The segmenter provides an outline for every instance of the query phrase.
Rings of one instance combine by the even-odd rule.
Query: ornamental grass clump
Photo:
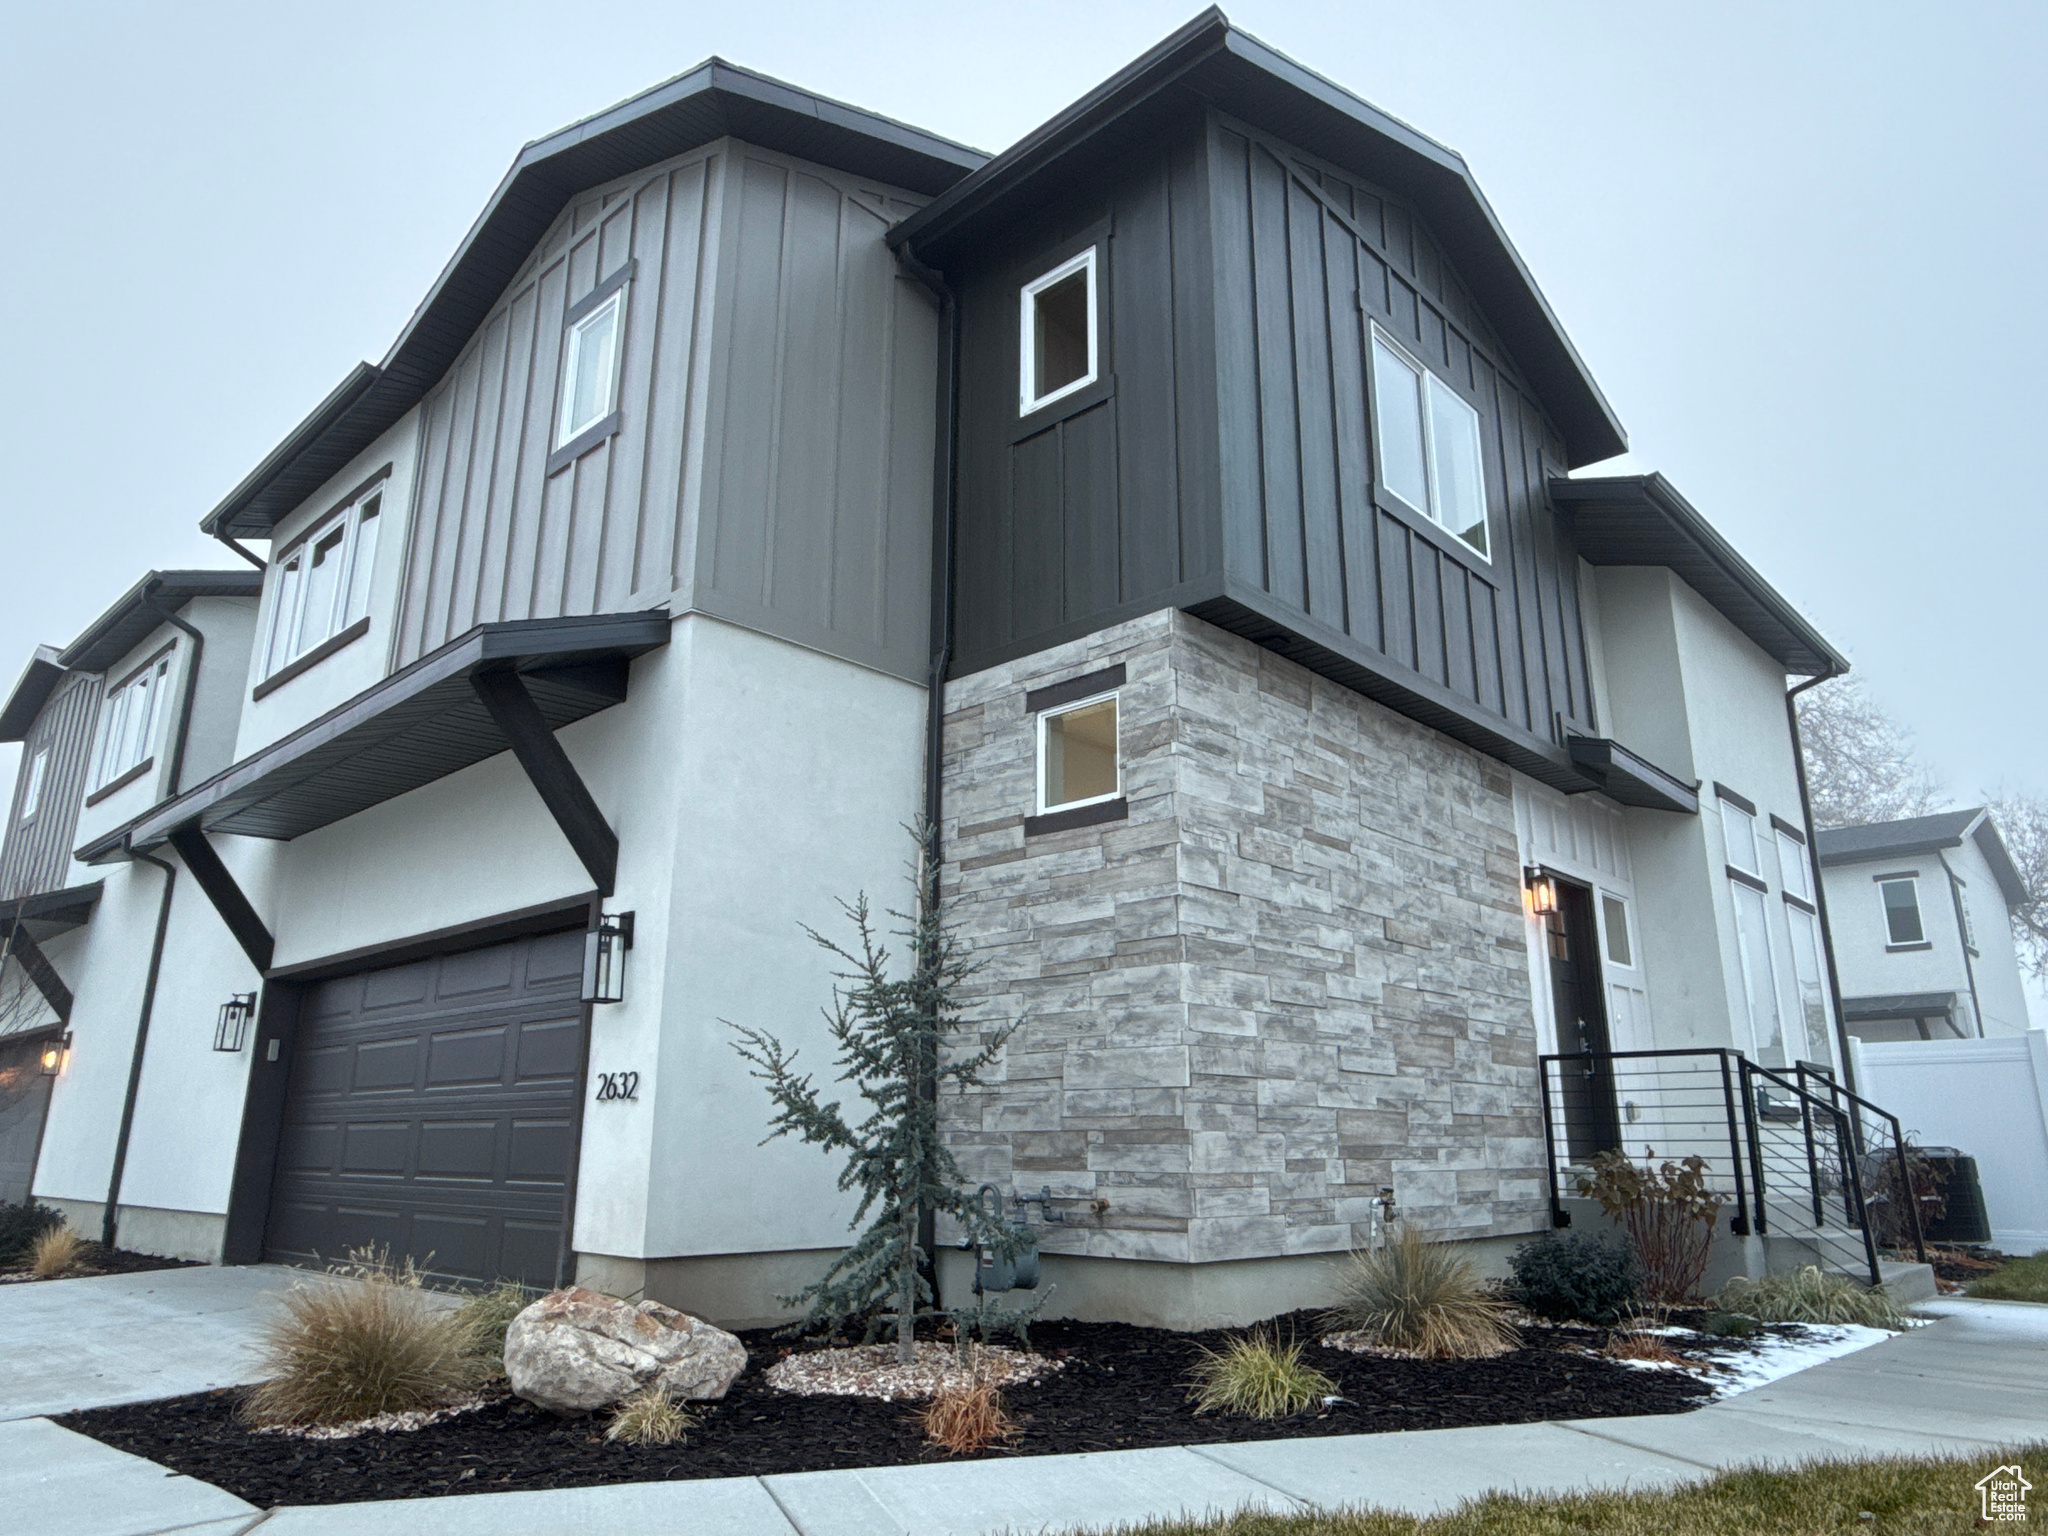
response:
[[[1715,1297],[1715,1305],[1723,1312],[1750,1317],[1762,1322],[1849,1324],[1899,1331],[1906,1327],[1905,1315],[1883,1288],[1868,1288],[1847,1277],[1822,1271],[1810,1264],[1787,1274],[1771,1275],[1757,1281],[1739,1276],[1729,1281]]]
[[[650,1386],[627,1396],[615,1406],[605,1437],[607,1441],[643,1447],[678,1445],[701,1421],[698,1416],[674,1400],[662,1388]]]
[[[281,1297],[282,1311],[266,1328],[261,1347],[268,1378],[247,1393],[240,1410],[245,1421],[259,1427],[299,1428],[350,1423],[387,1413],[423,1411],[458,1401],[488,1376],[488,1366],[472,1352],[473,1337],[455,1310],[438,1303],[420,1286],[409,1260],[401,1268],[352,1256],[345,1273],[293,1287]]]
[[[466,1295],[455,1310],[455,1316],[468,1338],[468,1352],[485,1363],[494,1374],[502,1374],[504,1344],[507,1331],[514,1318],[536,1299],[534,1293],[518,1282],[501,1278],[486,1290]]]
[[[920,1414],[920,1422],[928,1441],[955,1455],[978,1453],[997,1443],[1015,1436],[1018,1432],[995,1382],[980,1368],[978,1356],[972,1376],[963,1381],[956,1378],[940,1386]]]
[[[89,1243],[68,1226],[60,1224],[44,1231],[35,1241],[31,1249],[29,1267],[34,1276],[43,1279],[57,1278],[81,1268]]]
[[[28,1261],[38,1240],[47,1232],[62,1225],[64,1219],[54,1208],[28,1200],[18,1204],[0,1204],[0,1267],[17,1265]]]
[[[1230,1340],[1221,1351],[1201,1350],[1203,1357],[1192,1370],[1189,1397],[1198,1413],[1222,1412],[1261,1419],[1275,1419],[1299,1413],[1338,1393],[1335,1381],[1302,1361],[1303,1345],[1296,1341],[1281,1344],[1275,1335],[1263,1329]]]
[[[1426,1241],[1418,1230],[1409,1226],[1393,1243],[1378,1249],[1353,1252],[1340,1280],[1341,1300],[1325,1314],[1325,1325],[1373,1345],[1429,1358],[1485,1358],[1508,1352],[1520,1344],[1502,1302],[1489,1293],[1470,1262],[1445,1244]]]

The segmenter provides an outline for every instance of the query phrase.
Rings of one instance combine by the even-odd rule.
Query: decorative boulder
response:
[[[529,1402],[563,1416],[592,1412],[649,1386],[661,1386],[671,1398],[721,1399],[746,1366],[746,1349],[735,1336],[705,1322],[651,1300],[632,1303],[578,1287],[550,1293],[521,1311],[507,1329],[504,1351],[505,1370],[513,1393]]]

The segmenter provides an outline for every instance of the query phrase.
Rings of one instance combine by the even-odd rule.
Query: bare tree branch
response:
[[[2013,934],[2021,966],[2029,974],[2048,981],[2048,797],[2002,790],[1986,800],[1993,820],[2018,871],[2026,893],[2024,900],[2011,906]]]
[[[1819,826],[1832,827],[1898,820],[1933,813],[1953,803],[1938,777],[1916,758],[1912,735],[1871,699],[1859,679],[1852,676],[1830,681],[1802,695],[1798,702],[1799,726],[1815,821]]]

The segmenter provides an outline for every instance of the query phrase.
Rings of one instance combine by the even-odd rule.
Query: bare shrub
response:
[[[1577,1176],[1578,1193],[1596,1200],[1605,1213],[1620,1224],[1643,1270],[1643,1293],[1655,1302],[1680,1303],[1696,1295],[1705,1273],[1722,1197],[1707,1188],[1705,1160],[1696,1155],[1656,1165],[1654,1149],[1646,1148],[1646,1161],[1640,1165],[1618,1150],[1603,1151],[1594,1158],[1591,1173]]]
[[[456,1318],[469,1340],[469,1352],[485,1362],[494,1373],[502,1373],[504,1341],[510,1322],[537,1298],[532,1291],[518,1282],[501,1278],[486,1290],[466,1295],[455,1311]]]
[[[1265,1329],[1230,1340],[1221,1351],[1202,1350],[1203,1359],[1193,1368],[1190,1398],[1199,1413],[1224,1412],[1262,1419],[1273,1419],[1298,1413],[1337,1393],[1335,1381],[1302,1361],[1303,1345],[1294,1341],[1283,1344]]]
[[[43,1279],[56,1278],[80,1268],[90,1244],[69,1226],[60,1224],[46,1230],[36,1238],[30,1251],[30,1270],[36,1276]]]
[[[955,1455],[977,1453],[1016,1434],[1017,1427],[1009,1415],[999,1388],[986,1374],[978,1370],[965,1381],[954,1380],[939,1388],[920,1413],[920,1423],[928,1440]]]
[[[1363,1336],[1368,1343],[1432,1358],[1486,1358],[1516,1348],[1520,1339],[1507,1319],[1507,1307],[1487,1290],[1470,1262],[1445,1244],[1426,1241],[1417,1228],[1407,1227],[1396,1241],[1378,1250],[1354,1251],[1340,1282],[1341,1300],[1325,1314],[1326,1327]]]
[[[698,1416],[675,1401],[661,1387],[649,1386],[622,1399],[615,1407],[605,1437],[607,1441],[645,1447],[679,1444],[701,1421]]]

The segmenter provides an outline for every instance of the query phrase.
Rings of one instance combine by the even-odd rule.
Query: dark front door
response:
[[[331,980],[310,989],[300,1014],[265,1238],[266,1260],[295,1263],[328,1263],[363,1245],[382,1245],[445,1276],[488,1282],[501,1276],[544,1287],[554,1284],[572,1162],[583,1032],[580,993],[583,935],[578,931],[536,937]]]
[[[1563,1106],[1570,1160],[1577,1164],[1621,1144],[1602,975],[1592,897],[1588,888],[1556,879],[1558,912],[1549,929],[1549,962],[1559,1053],[1567,1058],[1560,1063]]]

